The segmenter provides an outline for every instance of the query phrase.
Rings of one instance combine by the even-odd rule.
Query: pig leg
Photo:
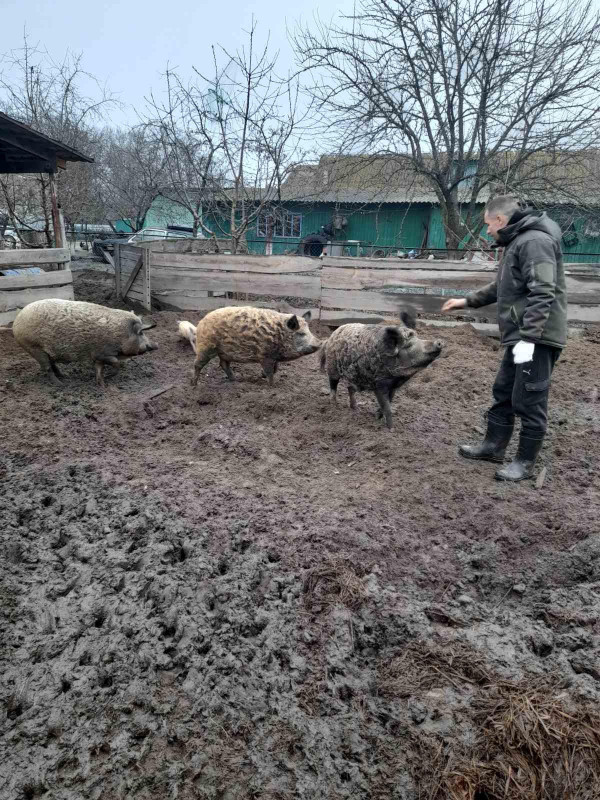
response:
[[[387,389],[390,406],[394,398],[394,396],[398,388],[399,388],[405,383],[407,379],[395,379],[392,381],[382,383],[380,387],[384,393]],[[377,411],[377,418],[380,419],[384,416],[383,412],[380,407]]]
[[[339,382],[340,378],[334,378],[330,376],[329,378],[330,392],[330,397],[333,402],[337,404],[337,389]]]
[[[52,371],[56,377],[60,380],[64,377],[58,367],[56,363],[52,359],[48,359],[50,360],[50,364]]]
[[[96,375],[96,382],[101,388],[105,388],[104,375],[104,362],[99,360],[95,361]]]
[[[273,386],[274,374],[277,368],[277,362],[271,359],[266,359],[263,363],[263,374],[268,380],[269,386]]]
[[[230,363],[222,358],[220,358],[219,361],[220,366],[225,373],[228,380],[233,381],[236,379],[230,365]]]
[[[191,384],[194,388],[197,384],[199,377],[201,371],[208,362],[212,359],[215,354],[214,351],[205,350],[198,352],[194,365],[194,373],[191,380]]]
[[[381,413],[385,420],[386,426],[391,430],[393,426],[391,408],[390,403],[388,386],[384,387],[379,387],[375,389],[375,394],[381,410]]]
[[[47,374],[51,381],[58,386],[62,386],[61,380],[58,375],[57,376],[52,368],[52,362],[48,355],[41,349],[36,347],[33,347],[29,349],[30,354],[37,360],[40,365],[42,371]]]
[[[355,410],[357,406],[356,401],[356,397],[355,397],[357,390],[356,386],[352,384],[348,384],[349,401],[351,409]]]

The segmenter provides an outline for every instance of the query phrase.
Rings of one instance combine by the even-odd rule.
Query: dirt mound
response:
[[[435,331],[446,343],[444,356],[397,393],[393,434],[376,421],[374,397],[363,393],[353,413],[343,395],[333,408],[315,355],[281,367],[270,390],[258,365],[236,365],[237,382],[228,383],[216,363],[208,365],[195,391],[189,385],[194,353],[175,333],[181,312],[155,312],[157,351],[108,372],[105,392],[95,386],[93,365],[67,366],[63,389],[45,384],[36,365],[6,333],[0,337],[0,519],[0,796],[9,800],[45,796],[66,800],[89,798],[338,798],[492,800],[597,797],[597,704],[600,699],[600,537],[598,533],[600,437],[597,397],[599,354],[593,341],[572,340],[556,368],[551,397],[551,429],[541,456],[545,484],[510,486],[493,481],[494,466],[458,460],[457,443],[477,439],[501,351],[471,327]],[[108,297],[110,277],[84,275],[76,278],[80,300]]]

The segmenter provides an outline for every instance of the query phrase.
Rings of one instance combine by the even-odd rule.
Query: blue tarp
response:
[[[5,269],[0,270],[0,275],[7,276],[13,275],[16,276],[26,274],[38,274],[43,272],[42,268],[36,267],[29,267],[25,268]]]

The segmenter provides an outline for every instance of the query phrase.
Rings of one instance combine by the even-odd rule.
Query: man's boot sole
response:
[[[511,478],[502,476],[497,473],[495,475],[495,479],[499,481],[506,482],[514,483],[519,482],[530,479],[533,479],[534,476],[533,473],[529,475],[525,475],[521,477],[517,478]]]

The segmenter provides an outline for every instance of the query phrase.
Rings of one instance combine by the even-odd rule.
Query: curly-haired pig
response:
[[[220,365],[229,380],[234,379],[231,363],[262,363],[263,373],[271,385],[279,362],[291,361],[317,351],[322,343],[311,333],[307,323],[312,316],[309,310],[301,318],[293,314],[286,314],[271,310],[251,307],[226,307],[209,312],[196,326],[196,356],[192,386],[196,385],[202,368],[215,356],[219,357]]]
[[[123,360],[157,349],[157,345],[150,342],[144,332],[155,327],[155,323],[144,324],[138,316],[130,311],[109,308],[93,303],[56,299],[45,299],[28,304],[17,315],[13,325],[13,335],[19,345],[38,361],[42,369],[56,385],[60,385],[62,376],[56,364],[80,361],[93,361],[96,367],[96,378],[99,385],[104,387],[104,368],[106,364],[120,366]]]
[[[379,403],[378,417],[384,417],[388,428],[392,428],[391,402],[396,390],[413,376],[437,358],[442,350],[442,343],[438,340],[431,341],[420,339],[412,328],[406,326],[347,324],[336,329],[322,347],[320,356],[321,370],[328,373],[332,401],[336,402],[337,383],[343,378],[347,380],[351,408],[356,408],[355,392],[363,390],[373,390]],[[408,315],[402,315],[405,322],[409,320]]]

